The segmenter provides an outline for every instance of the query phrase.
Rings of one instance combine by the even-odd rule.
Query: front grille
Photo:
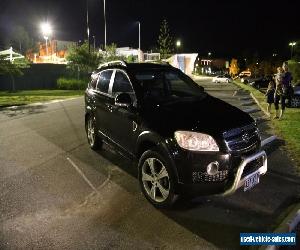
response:
[[[230,152],[239,152],[243,153],[246,152],[253,151],[260,142],[260,139],[257,127],[253,124],[251,124],[240,128],[236,128],[225,132],[223,133],[223,137],[228,148]]]
[[[193,174],[192,178],[194,183],[201,182],[221,182],[225,180],[228,176],[228,170],[221,170],[223,171],[219,171],[217,174],[213,175],[209,175],[205,172],[206,173],[200,172],[193,172]]]
[[[244,177],[256,171],[261,167],[263,166],[263,157],[260,157],[252,161],[245,166],[241,177],[243,178]]]

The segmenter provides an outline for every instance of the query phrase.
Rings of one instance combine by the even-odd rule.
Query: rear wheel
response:
[[[151,202],[155,207],[162,208],[167,208],[172,206],[178,197],[175,193],[175,181],[174,174],[166,159],[162,155],[156,151],[152,150],[147,150],[141,157],[139,161],[139,182],[143,193],[147,200]]]
[[[86,120],[86,125],[85,123],[86,129],[87,137],[89,145],[90,145],[91,149],[95,150],[101,148],[102,144],[102,142],[100,138],[98,137],[96,127],[96,121],[94,117],[95,116],[89,115]]]

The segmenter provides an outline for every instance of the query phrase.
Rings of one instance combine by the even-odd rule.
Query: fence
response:
[[[45,89],[55,89],[57,86],[57,79],[67,73],[66,65],[56,64],[31,64],[30,67],[23,70],[24,75],[19,77],[15,77],[15,90],[24,90]],[[12,90],[12,81],[9,75],[0,75],[0,91],[8,91]]]

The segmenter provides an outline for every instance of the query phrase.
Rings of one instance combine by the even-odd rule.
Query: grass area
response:
[[[300,108],[286,108],[283,119],[281,120],[277,120],[272,119],[271,122],[277,136],[279,136],[285,140],[288,151],[293,159],[295,159],[298,168],[300,169]],[[263,93],[252,87],[242,83],[238,81],[235,81],[235,84],[242,88],[251,92],[256,98],[260,103],[262,107],[266,110],[267,106],[266,99]],[[272,105],[272,113],[275,113],[274,105]]]
[[[0,91],[0,107],[5,107],[9,106],[22,105],[38,102],[51,101],[51,100],[64,99],[75,97],[82,96],[84,92],[83,90],[32,90],[28,91],[22,91],[14,92]]]

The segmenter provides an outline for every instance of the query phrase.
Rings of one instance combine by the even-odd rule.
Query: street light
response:
[[[139,29],[139,52],[141,49],[141,25],[140,21],[138,21]]]
[[[96,44],[95,35],[93,35],[93,43],[94,51],[95,53]]]
[[[290,41],[289,46],[291,46],[291,58],[292,60],[293,52],[293,48],[296,44],[296,42],[291,42]]]
[[[212,53],[210,52],[208,52],[208,57],[210,57]]]
[[[105,48],[106,50],[107,40],[107,35],[106,20],[106,0],[103,0],[104,4],[104,25],[105,39]]]
[[[181,46],[181,42],[182,41],[178,40],[176,42],[177,54],[179,50],[179,49]]]
[[[52,33],[52,29],[51,25],[47,22],[43,23],[41,25],[41,30],[45,40],[46,40],[46,54],[48,57],[48,45],[47,40],[48,42],[49,37]]]
[[[89,7],[88,0],[86,0],[86,16],[87,32],[88,46],[88,50],[90,54],[90,37],[89,22]]]

